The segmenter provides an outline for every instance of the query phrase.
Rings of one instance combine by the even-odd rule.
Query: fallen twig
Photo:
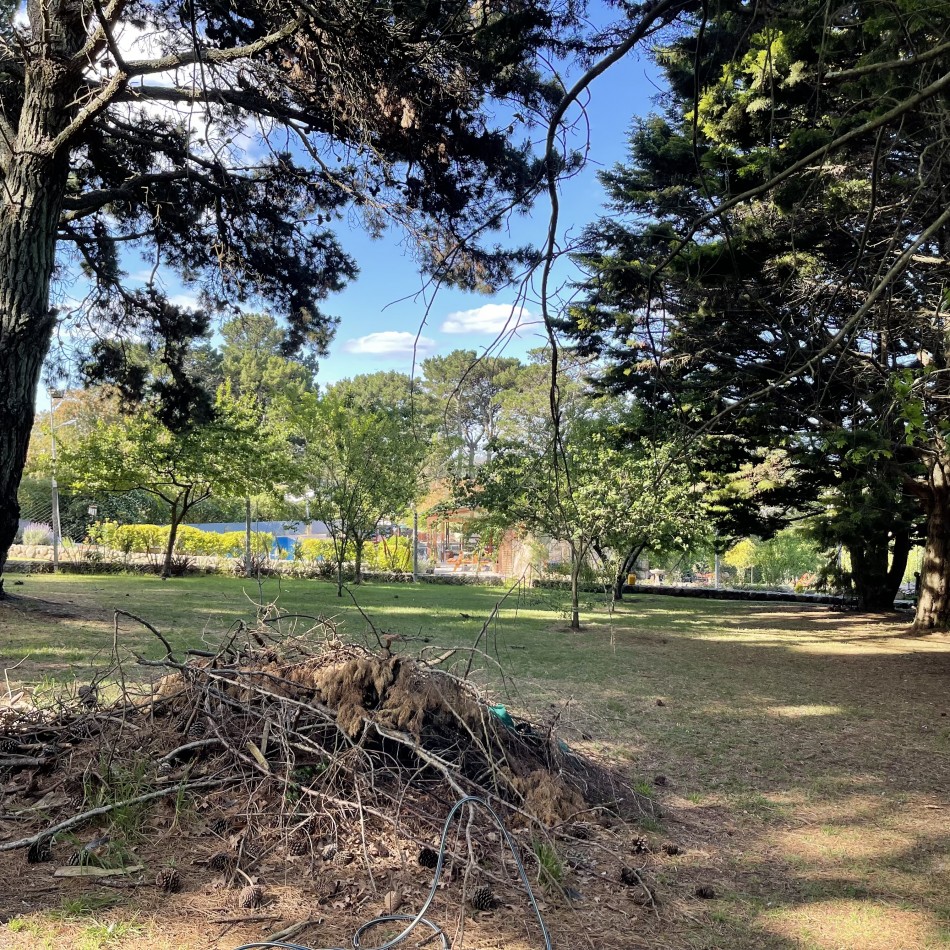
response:
[[[59,823],[33,836],[9,842],[0,843],[0,853],[31,846],[52,836],[81,824],[92,818],[108,813],[116,809],[157,799],[183,790],[188,791],[200,788],[216,787],[229,783],[231,779],[216,779],[212,780],[201,780],[151,792],[132,798],[107,804],[81,813]]]

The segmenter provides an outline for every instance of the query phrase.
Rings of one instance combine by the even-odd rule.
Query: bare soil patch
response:
[[[551,631],[550,604],[524,604],[495,620],[478,683],[542,733],[552,726],[573,753],[620,770],[621,778],[656,807],[654,814],[529,826],[507,818],[557,947],[648,948],[655,950],[938,950],[950,945],[950,644],[946,637],[908,637],[906,617],[871,617],[807,606],[675,601],[640,595],[611,614],[588,606],[581,635]],[[341,842],[355,858],[344,865],[322,855],[331,833],[322,829],[310,854],[289,854],[296,803],[248,796],[222,807],[212,791],[183,808],[165,799],[150,809],[143,837],[128,850],[147,870],[125,883],[53,877],[78,844],[109,830],[104,820],[53,846],[53,862],[29,866],[22,851],[0,854],[0,868],[10,889],[0,897],[0,911],[11,919],[0,930],[0,947],[232,948],[302,920],[322,920],[292,938],[309,947],[349,946],[354,929],[378,912],[385,894],[398,883],[409,914],[421,906],[433,874],[418,863],[422,846],[435,846],[437,829],[456,796],[426,783],[416,811],[402,810],[400,824],[368,824],[379,853],[364,854],[361,835]],[[439,888],[431,913],[461,948],[543,947],[514,869],[492,827],[479,817],[471,827],[478,867],[488,872],[499,906],[483,912],[469,906],[474,871]],[[441,626],[429,654],[475,638],[475,626],[458,621],[459,611],[486,617],[494,594],[450,590],[443,608],[430,599],[416,609],[413,591],[376,589],[361,596],[378,600],[386,629],[411,634]],[[266,903],[252,911],[236,906],[241,887],[229,887],[206,862],[241,829],[222,834],[211,816],[221,809],[255,817],[275,812],[291,824],[253,832],[256,864],[247,870],[265,885]],[[534,848],[539,840],[551,844],[566,870],[565,895],[540,887]],[[5,796],[1,814],[3,841],[26,833],[34,820]],[[181,871],[183,891],[167,895],[154,884],[156,872],[170,863]],[[176,715],[157,718],[170,730],[147,755],[163,754],[184,737]],[[621,868],[636,870],[657,896],[656,907],[644,905],[642,889],[620,882]],[[496,659],[516,678],[507,693],[490,677]],[[301,589],[298,611],[313,612],[311,587]],[[81,619],[51,620],[45,638]],[[201,631],[204,622],[175,617],[178,627]],[[460,858],[468,854],[464,833],[452,832]],[[84,744],[73,753],[76,761],[99,758]],[[52,805],[43,817],[50,823],[68,812]],[[171,610],[182,592],[159,590]],[[120,899],[112,906],[95,906],[101,897]],[[112,623],[97,621],[107,636]]]
[[[0,768],[4,771],[1,864],[9,882],[0,912],[7,924],[0,947],[64,942],[73,931],[103,945],[120,936],[123,946],[155,946],[157,932],[170,947],[231,946],[293,926],[295,935],[312,930],[321,944],[349,945],[360,926],[381,913],[416,913],[437,881],[427,914],[472,947],[530,946],[542,936],[523,883],[537,889],[545,910],[573,940],[607,948],[631,906],[654,912],[654,888],[643,868],[623,867],[619,854],[647,854],[646,842],[628,839],[631,820],[658,813],[651,799],[633,790],[610,767],[568,748],[552,728],[506,720],[490,707],[471,683],[425,662],[343,643],[325,623],[323,643],[273,636],[269,627],[237,631],[215,654],[176,658],[168,645],[163,661],[143,661],[165,675],[101,708],[97,697],[107,679],[125,677],[120,662],[78,690],[75,700],[44,711],[20,700],[1,710]],[[453,825],[442,826],[455,800],[475,795]],[[600,907],[593,917],[571,907],[580,898]],[[407,946],[431,944],[432,931],[422,930]],[[503,818],[499,825],[479,803],[490,804]],[[405,925],[382,921],[391,938]],[[588,895],[567,884],[568,869]]]

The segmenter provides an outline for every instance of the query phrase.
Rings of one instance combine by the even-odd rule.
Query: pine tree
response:
[[[754,6],[729,1],[711,7],[708,19],[657,53],[671,86],[665,114],[639,122],[631,137],[631,161],[603,175],[615,216],[589,229],[582,262],[588,271],[586,300],[574,309],[567,324],[584,351],[609,356],[608,389],[636,391],[648,404],[693,428],[720,436],[720,453],[736,467],[767,450],[781,451],[797,477],[797,505],[846,507],[848,518],[826,518],[824,528],[852,548],[863,606],[880,609],[892,603],[920,509],[929,519],[923,589],[915,623],[925,629],[950,623],[950,456],[946,447],[945,376],[950,344],[943,328],[948,304],[944,285],[950,240],[950,150],[939,130],[947,128],[946,90],[950,85],[950,15],[945,4],[920,0],[891,5],[872,0],[841,9],[823,2]],[[893,543],[893,566],[888,571],[888,542]]]
[[[84,274],[82,321],[100,332],[95,362],[100,379],[123,377],[121,336],[148,339],[167,352],[170,381],[188,386],[174,347],[203,331],[202,321],[169,307],[153,283],[138,292],[122,268],[138,252],[150,268],[167,267],[199,291],[209,312],[265,304],[286,323],[288,347],[321,352],[336,323],[320,306],[357,271],[330,227],[347,209],[356,209],[375,232],[394,222],[407,228],[429,272],[467,287],[488,287],[510,274],[511,255],[473,243],[470,236],[499,227],[508,208],[530,199],[542,183],[544,166],[510,136],[510,114],[544,116],[561,92],[543,79],[540,52],[567,22],[541,0],[504,4],[452,0],[385,3],[285,0],[162,2],[155,0],[29,0],[24,21],[13,18],[18,5],[7,5],[0,33],[0,463],[0,571],[17,528],[17,491],[27,450],[41,365],[67,314],[50,300],[53,272]],[[194,389],[180,398],[171,388],[164,393],[180,411],[201,398]]]

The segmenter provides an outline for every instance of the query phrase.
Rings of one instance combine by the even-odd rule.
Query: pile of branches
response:
[[[501,716],[470,679],[440,667],[446,659],[394,655],[388,642],[374,648],[341,641],[331,623],[323,622],[304,637],[283,637],[265,622],[255,629],[238,628],[216,651],[193,651],[179,658],[159,632],[145,623],[166,649],[163,660],[137,659],[158,672],[150,688],[136,695],[124,687],[119,700],[101,706],[102,677],[80,690],[74,701],[44,714],[32,709],[8,709],[0,718],[0,773],[6,773],[5,796],[45,801],[48,822],[32,835],[0,845],[0,851],[24,847],[35,857],[56,836],[113,810],[164,798],[193,796],[204,822],[234,851],[256,849],[258,855],[281,844],[292,853],[369,855],[374,841],[393,836],[425,846],[437,841],[442,820],[459,797],[476,794],[492,804],[510,825],[548,830],[577,829],[619,814],[626,819],[653,807],[608,769],[572,752],[554,730]],[[115,794],[115,772],[139,777],[124,798]]]

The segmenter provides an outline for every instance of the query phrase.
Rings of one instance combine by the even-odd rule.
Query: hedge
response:
[[[127,555],[133,553],[148,553],[150,549],[164,550],[168,540],[169,526],[149,525],[119,525],[113,522],[103,522],[94,526],[90,533],[91,538],[98,543]],[[208,532],[186,525],[180,525],[176,536],[175,553],[200,556],[237,557],[245,552],[246,535],[244,531],[235,531],[223,533]],[[252,552],[259,555],[269,553],[274,543],[274,535],[263,532],[252,532]]]

